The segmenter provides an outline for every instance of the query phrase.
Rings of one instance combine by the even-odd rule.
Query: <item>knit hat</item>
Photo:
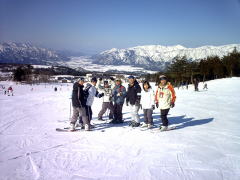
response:
[[[167,80],[167,77],[164,75],[160,75],[159,78],[161,80]]]
[[[91,80],[91,82],[97,82],[97,78],[95,77],[94,76]]]
[[[115,81],[115,82],[119,82],[122,83],[122,80],[119,78],[118,77]]]
[[[136,78],[132,75],[131,75],[127,78],[130,79],[134,79]]]
[[[84,81],[86,80],[82,77],[77,80],[79,81]]]

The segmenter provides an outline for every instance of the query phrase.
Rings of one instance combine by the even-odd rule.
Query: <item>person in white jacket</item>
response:
[[[97,82],[97,78],[93,77],[91,80],[91,84],[87,84],[86,88],[84,89],[88,89],[89,87],[88,94],[86,105],[86,111],[90,122],[92,119],[92,111],[91,107],[94,101],[94,98],[97,97],[98,92],[97,91],[96,86]]]
[[[144,123],[140,126],[143,128],[147,127],[148,128],[152,128],[153,126],[153,119],[152,117],[153,111],[155,108],[155,97],[154,92],[151,87],[148,81],[145,81],[143,84],[143,90],[141,92],[141,99],[140,103],[143,110],[144,116]]]
[[[168,124],[169,124],[167,116],[169,112],[170,108],[172,108],[175,106],[176,94],[174,88],[171,84],[172,83],[168,82],[167,77],[164,75],[162,75],[159,77],[160,81],[158,88],[156,92],[155,100],[156,104],[156,107],[160,109],[162,124],[162,126],[160,126],[160,131],[164,131],[168,130]]]
[[[86,102],[86,106],[85,107],[87,116],[89,121],[90,127],[90,129],[94,127],[94,126],[90,124],[90,123],[92,119],[92,109],[91,107],[94,101],[94,98],[97,97],[98,97],[98,92],[96,88],[97,80],[96,76],[91,79],[91,83],[87,83],[83,90],[84,92],[84,97]],[[83,127],[82,123],[83,124],[82,118],[80,115],[79,121],[79,125],[77,126],[82,127]]]
[[[113,118],[113,110],[112,93],[112,89],[113,89],[111,85],[109,85],[108,81],[104,81],[104,85],[99,84],[98,87],[99,92],[101,96],[103,99],[102,108],[99,113],[98,116],[98,120],[103,120],[103,115],[107,110],[108,108],[110,111],[109,116],[109,120],[112,120]]]

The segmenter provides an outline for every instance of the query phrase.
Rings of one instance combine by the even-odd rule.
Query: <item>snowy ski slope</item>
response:
[[[183,89],[176,89],[177,99],[175,108],[170,110],[169,120],[172,125],[176,125],[178,129],[166,132],[142,131],[140,127],[133,129],[125,125],[112,125],[95,120],[101,107],[102,99],[96,99],[93,106],[95,130],[90,132],[56,132],[54,128],[68,126],[70,103],[70,98],[72,85],[57,85],[58,91],[54,92],[55,85],[13,85],[14,91],[14,96],[5,96],[0,91],[0,180],[52,180],[69,179],[73,180],[92,179],[127,179],[146,180],[150,179],[165,180],[239,180],[240,174],[240,110],[239,98],[240,78],[231,78],[211,81],[208,82],[209,91],[203,91],[200,83],[200,92],[194,92],[190,85],[189,90]],[[124,115],[125,121],[130,121],[129,109],[124,105]],[[159,110],[154,110],[154,123],[159,126]],[[9,82],[0,82],[0,84],[8,86]],[[141,109],[141,119],[143,118]]]

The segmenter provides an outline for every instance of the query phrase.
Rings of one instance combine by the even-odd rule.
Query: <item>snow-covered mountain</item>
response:
[[[180,45],[172,46],[150,45],[144,46],[140,46],[124,49],[117,49],[115,48],[102,52],[99,54],[92,56],[93,62],[101,64],[112,65],[129,65],[140,66],[154,69],[156,66],[161,69],[164,69],[167,64],[170,63],[173,58],[177,56],[186,56],[190,60],[197,60],[216,55],[222,57],[233,51],[235,47],[240,52],[240,44],[229,44],[231,45],[215,46],[204,46],[196,48],[187,48]]]
[[[29,43],[22,43],[7,42],[0,44],[0,62],[4,63],[8,63],[29,64],[34,64],[49,65],[57,63],[58,61],[69,60],[69,58],[63,54],[60,53],[56,51],[50,50],[45,48],[37,47]]]
[[[216,55],[220,57],[224,56],[233,51],[235,47],[240,52],[240,44],[233,44],[221,46],[204,46],[196,48],[187,48],[180,45],[172,46],[150,45],[144,46],[140,46],[124,49],[118,49],[114,48],[89,57],[90,56],[82,56],[83,54],[75,53],[68,51],[56,51],[48,49],[35,46],[29,43],[2,43],[0,46],[0,63],[34,64],[39,65],[58,65],[70,67],[78,70],[84,68],[88,70],[95,71],[102,71],[106,72],[111,71],[125,71],[130,72],[135,71],[139,72],[139,68],[143,70],[150,70],[154,71],[165,70],[166,66],[170,63],[174,57],[179,56],[186,56],[190,60],[197,60]]]

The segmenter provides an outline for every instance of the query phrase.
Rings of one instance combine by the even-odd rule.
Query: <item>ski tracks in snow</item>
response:
[[[33,160],[31,156],[31,154],[29,154],[28,157],[34,173],[35,174],[34,179],[34,180],[38,180],[40,177],[40,173],[37,166]]]

